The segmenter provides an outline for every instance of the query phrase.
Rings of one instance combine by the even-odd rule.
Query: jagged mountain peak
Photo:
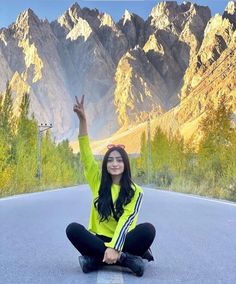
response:
[[[126,8],[125,11],[122,17],[124,25],[126,21],[131,21],[132,17],[132,13],[130,13]]]
[[[201,6],[194,3],[184,1],[183,3],[179,5],[176,1],[168,1],[164,2],[161,2],[156,5],[152,10],[150,16],[150,17],[155,18],[163,18],[163,16],[167,17],[170,20],[174,20],[178,14],[191,13],[204,13],[204,11],[210,12],[209,11],[211,10],[206,6]]]
[[[102,13],[100,16],[101,23],[100,26],[104,26],[115,27],[115,23],[112,18],[111,15],[110,15],[107,13]]]
[[[227,18],[232,23],[236,26],[236,5],[235,1],[229,1],[225,9],[223,16],[223,18]]]
[[[226,7],[225,11],[226,11],[230,14],[235,14],[236,12],[236,5],[235,1],[229,1]]]
[[[128,40],[129,46],[133,48],[135,45],[140,44],[138,45],[143,45],[145,40],[144,38],[145,30],[144,32],[145,28],[144,29],[145,22],[142,18],[137,15],[133,13],[131,13],[127,10],[126,9],[122,17],[117,24],[117,25],[124,34]]]
[[[75,2],[66,12],[71,19],[75,21],[72,22],[74,22],[81,16],[82,12],[82,10],[77,2]]]
[[[63,15],[58,18],[58,23],[62,26],[66,27],[69,30],[71,30],[78,21],[78,20],[81,16],[82,15],[82,11],[78,3],[76,1]]]
[[[133,22],[136,17],[138,17],[138,16],[132,13],[130,13],[126,8],[125,11],[122,17],[119,22],[119,25],[124,26],[128,23]]]
[[[25,17],[37,17],[33,10],[31,8],[27,8],[29,9],[25,10],[19,14],[21,15],[18,16],[18,18]]]
[[[163,1],[158,3],[157,3],[156,7],[159,7],[163,9],[169,9],[171,7],[175,7],[179,6],[177,2],[178,1]],[[185,5],[189,2],[184,1],[186,2],[183,2],[183,5]]]
[[[129,12],[127,9],[126,9],[120,21],[119,22],[120,24],[121,22],[123,26],[128,22],[136,22],[134,21],[140,22],[144,22],[144,20],[139,16],[134,13]]]
[[[150,16],[154,17],[158,16],[157,17],[164,14],[168,14],[168,16],[171,12],[171,10],[175,10],[179,8],[179,6],[176,1],[168,1],[166,2],[161,2],[156,5],[152,10]]]
[[[81,11],[81,8],[77,2],[76,2],[73,4],[72,5],[69,9],[69,11],[73,12],[72,13]]]
[[[126,26],[127,24],[132,23],[136,25],[137,24],[145,23],[144,22],[144,20],[139,16],[133,13],[131,13],[126,9],[121,19],[119,20],[118,25],[122,26]]]
[[[187,9],[188,12],[188,10],[192,12],[195,12],[193,11],[197,12],[200,8],[204,8],[207,6],[202,6],[198,5],[195,3],[193,3],[187,2],[185,8],[186,6],[190,8]]]
[[[185,35],[189,29],[196,35],[201,34],[206,24],[210,18],[211,14],[210,9],[206,6],[199,6],[195,4],[189,2],[185,2],[179,5],[176,1],[160,2],[153,8],[147,22],[155,30],[164,30],[166,40],[174,42],[174,38]],[[168,39],[168,33],[170,35]]]
[[[29,8],[29,9],[26,10],[19,14],[19,15],[16,20],[16,25],[26,24],[30,25],[28,24],[36,23],[40,23],[40,19],[38,17],[34,12],[33,10]]]
[[[217,13],[211,18],[207,24],[207,25],[204,32],[204,37],[206,37],[207,33],[210,37],[211,35],[214,30],[214,35],[216,30],[222,30],[230,25],[230,22],[228,18]]]
[[[50,26],[48,20],[42,20],[36,15],[32,9],[28,9],[24,11],[17,17],[17,21],[8,27],[12,34],[13,32],[18,40],[26,39],[29,35],[31,39],[31,41],[38,39],[41,41],[42,33],[45,36],[50,38],[52,36]]]

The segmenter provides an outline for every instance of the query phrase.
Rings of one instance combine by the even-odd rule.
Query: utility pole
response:
[[[147,136],[148,140],[147,138],[148,154],[147,152],[148,156],[147,159],[148,167],[147,172],[148,170],[148,184],[150,184],[151,178],[151,140],[150,125],[150,115],[148,116],[147,125]]]
[[[38,165],[36,175],[36,179],[37,177],[39,181],[41,180],[42,172],[42,164],[41,149],[42,133],[47,130],[47,129],[52,128],[52,124],[46,124],[40,123],[42,124],[38,125],[38,129],[37,144],[37,161]]]

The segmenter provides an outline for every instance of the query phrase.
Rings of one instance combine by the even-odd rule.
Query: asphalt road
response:
[[[87,185],[70,188],[16,196],[0,200],[0,284],[28,283],[32,284],[37,283],[49,284],[60,283],[118,284],[129,283],[154,283],[167,284],[184,283],[209,284],[226,283],[232,284],[236,283],[236,203],[220,201],[154,189],[144,189],[145,197],[139,217],[139,222],[150,222],[155,225],[157,233],[156,239],[152,247],[156,262],[147,263],[144,276],[139,278],[128,271],[117,266],[113,267],[106,267],[98,272],[87,274],[82,273],[77,261],[78,253],[66,238],[65,229],[68,224],[75,221],[87,225],[88,223],[91,195]]]

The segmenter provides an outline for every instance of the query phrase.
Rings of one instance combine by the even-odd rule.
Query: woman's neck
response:
[[[113,184],[120,185],[120,182],[122,175],[115,175],[117,176],[112,176],[112,180]]]

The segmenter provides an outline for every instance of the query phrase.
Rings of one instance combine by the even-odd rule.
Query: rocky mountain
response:
[[[209,99],[213,99],[223,92],[227,94],[234,104],[234,94],[232,94],[235,81],[232,62],[235,62],[234,48],[235,44],[235,1],[230,1],[223,14],[212,17],[209,8],[186,2],[179,5],[174,0],[156,4],[146,21],[137,15],[126,10],[120,20],[116,24],[110,15],[86,8],[81,8],[77,2],[56,20],[50,23],[46,20],[40,20],[31,9],[21,13],[15,22],[7,28],[0,29],[0,58],[1,62],[0,77],[0,92],[4,93],[6,81],[9,80],[14,94],[16,116],[18,107],[24,92],[29,92],[31,99],[30,111],[34,113],[39,123],[52,123],[54,135],[58,141],[65,138],[76,139],[78,128],[77,119],[72,111],[74,96],[85,94],[90,134],[93,139],[102,139],[116,132],[113,139],[122,139],[136,129],[136,142],[132,142],[133,148],[129,151],[138,151],[139,135],[148,117],[152,118],[151,125],[154,130],[156,125],[160,125],[167,131],[179,131],[189,140],[197,128],[199,119],[203,115]]]
[[[187,139],[192,139],[197,143],[200,137],[198,129],[199,121],[204,115],[210,100],[216,105],[218,103],[220,96],[225,95],[229,104],[232,106],[232,111],[236,114],[236,76],[235,72],[236,56],[236,28],[235,24],[236,8],[236,3],[231,1],[226,8],[223,16],[218,14],[211,18],[206,27],[204,34],[204,39],[198,52],[193,58],[191,63],[187,69],[184,76],[184,83],[180,94],[181,100],[179,105],[176,109],[176,113],[175,118],[180,126],[179,128],[183,136]]]
[[[39,122],[51,122],[55,125],[55,129],[60,140],[64,135],[64,129],[70,129],[71,125],[73,121],[70,113],[64,109],[69,109],[72,103],[72,99],[67,90],[67,83],[65,79],[64,72],[60,56],[57,50],[57,39],[52,30],[50,24],[46,21],[40,20],[30,9],[20,14],[15,23],[6,29],[2,29],[0,33],[0,49],[7,64],[9,71],[8,76],[4,77],[10,81],[11,87],[15,95],[15,102],[14,109],[17,116],[19,104],[24,93],[29,91],[31,100],[30,109],[35,115]],[[1,82],[3,88],[6,82]]]
[[[205,29],[202,42],[196,54],[192,57],[188,67],[185,72],[183,79],[183,85],[179,94],[180,102],[175,107],[156,118],[151,119],[151,130],[153,135],[157,126],[167,133],[171,132],[175,133],[179,132],[187,141],[196,146],[201,138],[201,134],[199,128],[199,123],[204,116],[208,107],[209,101],[212,101],[216,106],[222,95],[226,95],[227,103],[232,106],[233,115],[232,116],[232,123],[236,124],[236,75],[235,71],[236,63],[236,3],[230,0],[222,16],[218,14],[209,20]],[[117,134],[113,136],[113,143],[125,143],[129,152],[139,152],[140,148],[140,140],[142,132],[147,130],[147,123],[142,123],[132,129]],[[105,151],[102,145],[107,145],[108,139],[99,144],[95,144],[94,147],[98,153]]]

